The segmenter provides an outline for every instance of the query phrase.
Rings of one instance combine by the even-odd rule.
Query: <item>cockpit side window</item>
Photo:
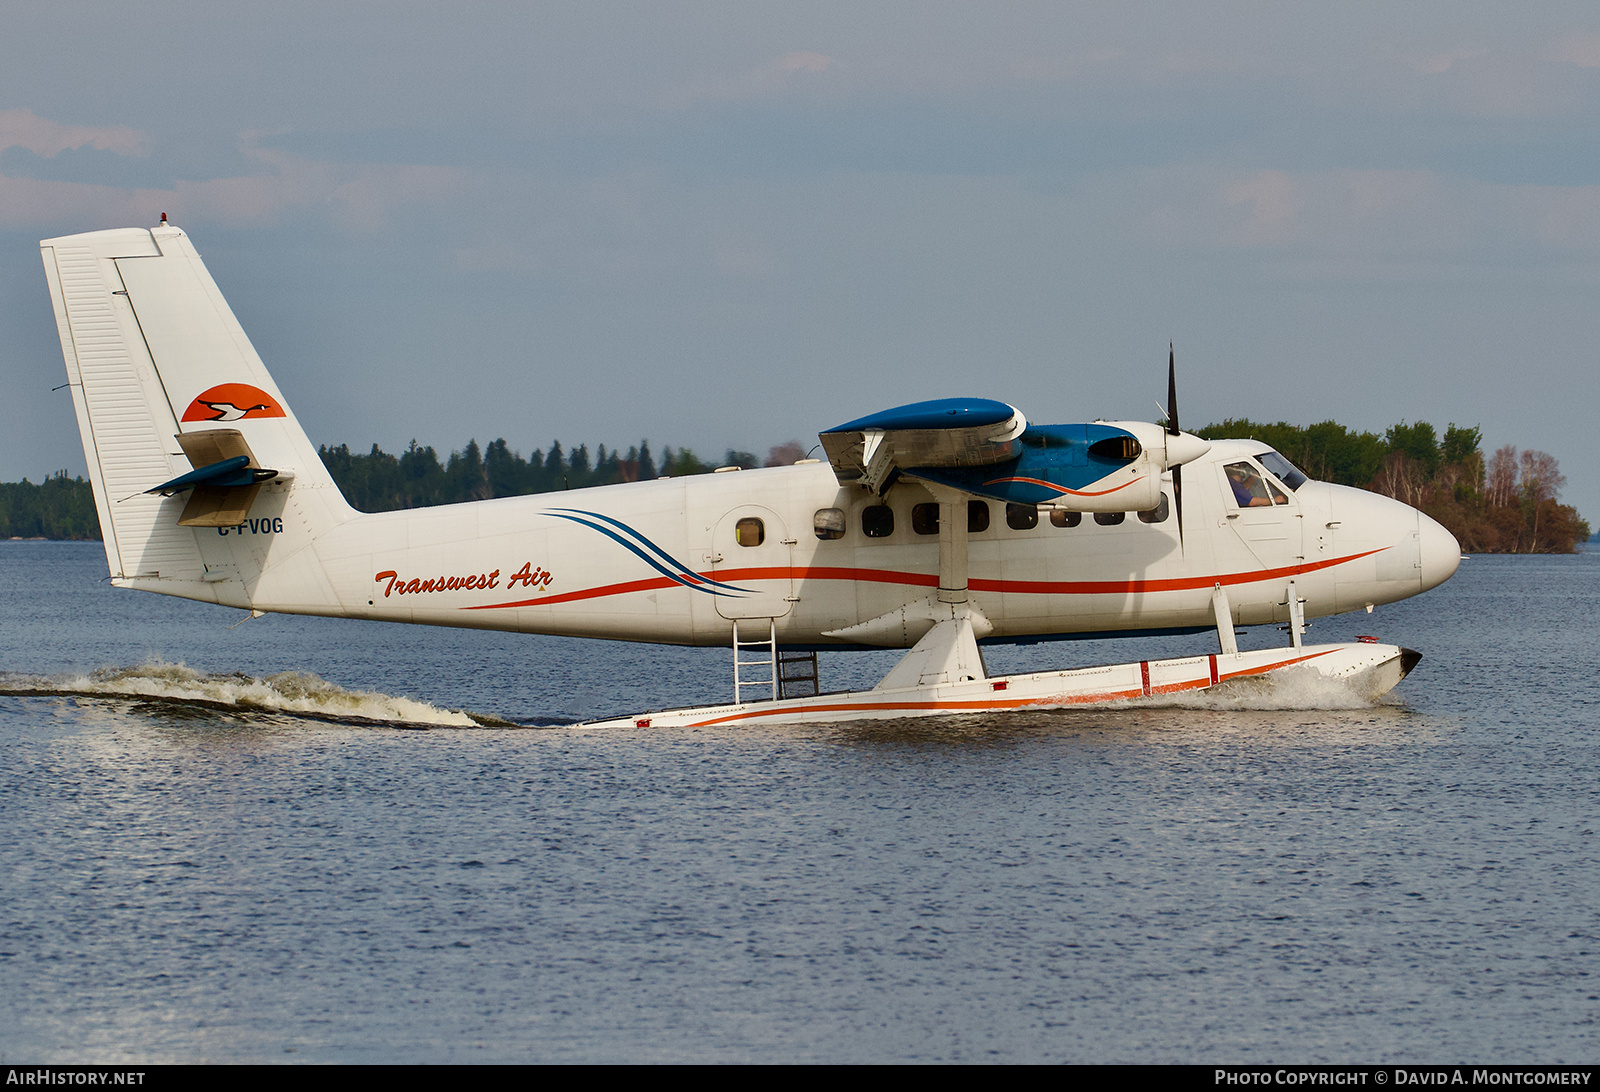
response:
[[[1257,457],[1265,468],[1291,490],[1296,490],[1308,480],[1307,476],[1280,454],[1275,451],[1268,451]]]
[[[1288,497],[1269,482],[1255,466],[1248,462],[1236,462],[1225,466],[1225,472],[1235,500],[1239,507],[1270,507],[1276,504],[1288,504]]]

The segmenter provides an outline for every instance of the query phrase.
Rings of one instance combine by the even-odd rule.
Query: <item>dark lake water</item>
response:
[[[1447,585],[1417,600],[1318,624],[1311,641],[1374,633],[1426,656],[1388,702],[1373,707],[1310,693],[1271,709],[1220,703],[812,727],[623,731],[437,725],[440,721],[533,723],[724,699],[729,653],[269,616],[239,624],[242,613],[110,588],[97,544],[0,544],[0,1058],[7,1062],[397,1061],[1593,1062],[1600,1053],[1599,641],[1600,557],[1473,557]],[[996,673],[1206,651],[1205,638],[990,649]],[[824,655],[826,686],[871,685],[895,654]]]

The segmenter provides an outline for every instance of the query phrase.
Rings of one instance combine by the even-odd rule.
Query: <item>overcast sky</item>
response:
[[[413,438],[445,451],[502,436],[524,454],[552,442],[758,450],[909,400],[967,394],[1011,401],[1038,423],[1156,415],[1169,339],[1177,344],[1185,425],[1238,416],[1379,430],[1400,420],[1482,425],[1486,452],[1508,443],[1555,453],[1569,481],[1563,498],[1600,523],[1594,323],[1600,278],[1600,7],[1587,3],[815,3],[78,3],[11,6],[0,54],[0,481],[84,469],[44,284],[36,241],[60,233],[154,223],[163,210],[189,234],[314,441],[398,450]]]

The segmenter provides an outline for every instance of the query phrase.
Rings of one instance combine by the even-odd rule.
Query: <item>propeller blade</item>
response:
[[[1182,475],[1182,468],[1180,464],[1171,468],[1174,492],[1174,504],[1180,540],[1180,553],[1184,548],[1182,485],[1181,481]]]
[[[1177,396],[1175,374],[1175,351],[1171,342],[1169,342],[1169,365],[1168,388],[1167,429],[1169,435],[1176,435],[1180,432],[1178,419]]]
[[[1180,433],[1178,414],[1175,368],[1175,351],[1173,344],[1169,341],[1168,405],[1167,414],[1167,431],[1169,436],[1176,436]],[[1174,496],[1174,501],[1180,541],[1180,553],[1184,548],[1184,540],[1182,486],[1182,464],[1171,467]]]

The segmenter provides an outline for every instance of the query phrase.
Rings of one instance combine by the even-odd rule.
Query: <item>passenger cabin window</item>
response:
[[[739,546],[746,547],[758,547],[764,542],[764,524],[761,519],[754,517],[746,517],[738,520],[735,526],[735,539]]]
[[[1239,507],[1270,507],[1276,504],[1288,504],[1288,498],[1282,491],[1271,485],[1253,465],[1246,461],[1226,465],[1225,472],[1235,500]]]
[[[1125,519],[1126,513],[1122,512],[1095,512],[1094,519],[1097,524],[1105,526],[1114,526],[1123,523]]]
[[[1007,526],[1014,530],[1027,530],[1036,527],[1038,523],[1038,511],[1036,507],[1029,505],[1007,504],[1006,511],[1006,518]]]
[[[920,535],[934,535],[938,533],[940,524],[939,505],[935,503],[923,503],[912,506],[912,520],[913,530]],[[972,499],[968,503],[967,514],[968,534],[982,532],[989,527],[989,514],[987,502]]]
[[[839,508],[824,508],[816,511],[814,518],[814,531],[817,538],[823,540],[835,540],[843,537],[846,529],[845,512]]]
[[[863,508],[861,512],[862,532],[869,538],[886,538],[893,534],[894,526],[894,512],[889,506],[880,504]]]
[[[1162,492],[1158,506],[1148,511],[1142,511],[1137,513],[1139,520],[1148,524],[1155,524],[1164,522],[1168,519],[1170,508],[1167,495]]]
[[[1275,451],[1268,451],[1257,457],[1265,468],[1291,490],[1295,491],[1308,480],[1307,476],[1280,454]]]
[[[986,531],[990,524],[990,515],[988,502],[980,500],[971,500],[968,504],[968,533],[980,533]]]
[[[1079,526],[1082,521],[1082,513],[1074,511],[1052,510],[1050,514],[1050,521],[1056,528],[1071,528]]]

